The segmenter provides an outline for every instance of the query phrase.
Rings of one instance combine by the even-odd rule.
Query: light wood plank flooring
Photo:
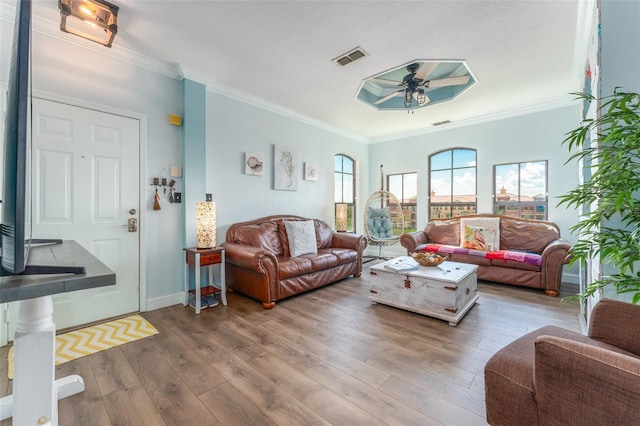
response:
[[[497,284],[479,283],[480,300],[455,328],[447,322],[368,302],[368,270],[365,266],[362,277],[346,280],[277,303],[273,310],[264,310],[259,303],[236,294],[229,294],[229,305],[206,309],[197,317],[191,308],[178,305],[142,314],[161,332],[157,335],[60,365],[56,370],[57,377],[79,373],[85,380],[86,392],[59,401],[60,425],[234,425],[485,425],[483,368],[490,356],[513,339],[541,326],[551,324],[581,331],[577,302],[563,304],[560,298],[549,298],[539,291]],[[11,393],[6,362],[0,362],[0,394]],[[564,285],[563,297],[576,292],[577,286]],[[5,361],[8,348],[0,348],[0,355]]]

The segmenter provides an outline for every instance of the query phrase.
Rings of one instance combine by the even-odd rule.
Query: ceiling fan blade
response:
[[[380,84],[392,86],[397,86],[402,85],[402,83],[398,81],[391,80],[378,78],[372,78],[368,80],[368,81]]]
[[[453,77],[431,80],[427,82],[426,87],[431,88],[436,88],[448,86],[458,85],[462,85],[467,84],[470,78],[469,76],[461,76],[459,77]]]
[[[427,79],[427,78],[435,68],[438,64],[437,62],[424,62],[416,72],[414,79],[418,79],[423,81]]]
[[[404,92],[404,89],[402,89],[385,96],[385,97],[376,100],[378,101],[373,102],[374,105],[377,105],[387,101],[388,100],[398,95],[399,94]]]

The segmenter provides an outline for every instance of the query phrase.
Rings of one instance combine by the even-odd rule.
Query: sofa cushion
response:
[[[460,237],[459,246],[461,247],[479,250],[496,250],[500,249],[500,218],[496,217],[480,217],[476,218],[460,218]]]
[[[303,221],[283,221],[286,229],[290,253],[292,257],[298,257],[307,254],[317,254],[317,243],[316,238],[315,225],[313,220],[307,220]]]
[[[279,279],[284,279],[294,277],[296,277],[313,272],[313,267],[312,262],[309,258],[301,257],[279,256],[278,261]]]
[[[561,237],[558,231],[554,226],[547,223],[540,223],[515,220],[506,218],[502,218],[501,225],[500,244],[500,248],[506,250],[518,250],[530,252],[541,253],[549,243]]]
[[[447,245],[458,245],[460,242],[460,223],[458,218],[445,221],[429,221],[425,230],[425,233],[429,242]]]
[[[234,230],[233,237],[233,242],[260,248],[267,250],[276,255],[282,254],[283,248],[278,233],[277,225],[272,222],[265,222],[258,224],[254,224],[238,227]]]
[[[324,252],[320,252],[316,255],[309,255],[303,256],[310,260],[312,264],[312,271],[318,271],[328,269],[334,267],[338,265],[338,261],[337,257],[330,253]]]
[[[329,225],[325,221],[314,220],[316,229],[316,235],[317,245],[318,249],[322,249],[331,247],[333,235],[333,231]]]
[[[330,253],[336,257],[337,263],[339,265],[357,261],[358,259],[358,253],[356,250],[345,248],[328,248],[324,249],[319,249],[317,253]]]

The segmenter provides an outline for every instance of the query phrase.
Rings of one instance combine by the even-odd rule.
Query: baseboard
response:
[[[159,309],[178,304],[183,304],[185,300],[185,292],[181,292],[152,299],[147,299],[147,311],[151,311]]]
[[[570,273],[564,272],[562,276],[562,282],[565,282],[575,284],[580,284],[579,275],[574,273]]]

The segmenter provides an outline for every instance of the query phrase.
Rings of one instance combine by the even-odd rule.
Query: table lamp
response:
[[[336,204],[336,231],[341,232],[347,232],[347,204]]]
[[[196,202],[196,247],[199,249],[216,247],[216,207],[215,202],[204,201],[204,202]]]

